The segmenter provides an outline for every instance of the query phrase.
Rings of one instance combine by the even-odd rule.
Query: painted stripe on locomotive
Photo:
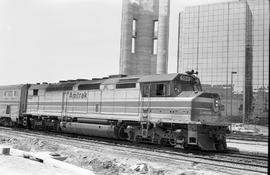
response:
[[[21,102],[19,101],[0,101],[0,103],[7,104],[8,103],[12,103],[19,104]]]
[[[62,106],[63,104],[69,106],[94,106],[101,103],[103,107],[104,106],[117,106],[134,107],[138,107],[140,104],[140,102],[136,101],[109,101],[103,102],[105,101],[95,102],[64,102],[60,101],[58,102],[28,102],[28,104],[29,106],[34,105],[39,105],[54,106],[58,106],[56,105]],[[169,101],[165,102],[155,101],[141,101],[141,105],[144,106],[148,106],[149,104],[153,107],[190,107],[192,102],[194,107],[210,108],[212,107],[212,103],[206,102],[200,102],[194,101],[196,102],[186,101]]]

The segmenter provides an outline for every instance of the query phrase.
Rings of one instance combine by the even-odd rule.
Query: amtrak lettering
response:
[[[66,94],[67,94],[69,98],[80,99],[87,98],[87,93],[85,92],[66,92]]]

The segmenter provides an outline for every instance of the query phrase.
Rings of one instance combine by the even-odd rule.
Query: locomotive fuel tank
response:
[[[118,131],[116,126],[109,125],[95,124],[86,123],[68,122],[61,122],[60,125],[61,131],[68,133],[72,133],[84,135],[88,135],[96,137],[112,138],[117,139],[118,137],[117,135]]]
[[[76,119],[78,123],[86,123],[95,124],[99,124],[108,125],[109,124],[108,120],[97,119],[87,118],[80,118],[80,117]]]

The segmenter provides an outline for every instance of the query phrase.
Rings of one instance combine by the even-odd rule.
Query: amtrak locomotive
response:
[[[221,116],[222,105],[218,94],[212,93],[207,93],[202,91],[200,81],[191,71],[186,74],[177,73],[169,74],[134,76],[115,75],[98,79],[86,80],[80,79],[76,80],[62,81],[50,84],[45,83],[39,84],[29,84],[6,86],[0,86],[0,123],[3,125],[13,125],[27,127],[33,129],[38,129],[70,133],[93,136],[128,140],[134,142],[148,142],[156,144],[168,144],[178,148],[193,148],[211,151],[222,151],[226,149],[226,135],[227,125],[223,124]]]

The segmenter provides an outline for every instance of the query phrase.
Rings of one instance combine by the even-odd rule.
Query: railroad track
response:
[[[268,136],[261,135],[257,135],[243,134],[229,134],[228,136],[227,134],[227,139],[238,140],[254,141],[264,142],[268,142]]]
[[[171,148],[165,148],[152,145],[139,144],[133,145],[129,144],[129,142],[110,141],[98,140],[89,139],[89,137],[73,137],[69,134],[64,134],[45,132],[26,130],[0,127],[0,136],[2,132],[6,135],[25,138],[30,138],[28,137],[43,139],[47,141],[51,141],[57,143],[63,144],[63,143],[71,145],[77,147],[88,149],[94,146],[102,147],[102,144],[114,149],[112,150],[121,152],[136,156],[143,157],[147,156],[148,157],[159,161],[162,160],[175,164],[179,164],[181,162],[188,162],[192,164],[197,166],[210,167],[216,167],[221,168],[229,172],[234,171],[254,173],[267,173],[268,163],[268,155],[253,155],[229,151],[225,153],[211,153],[195,151],[177,151]]]
[[[260,146],[266,146],[267,147],[268,146],[268,142],[264,142],[252,141],[241,140],[227,139],[227,143],[234,143],[243,145],[247,145]]]

